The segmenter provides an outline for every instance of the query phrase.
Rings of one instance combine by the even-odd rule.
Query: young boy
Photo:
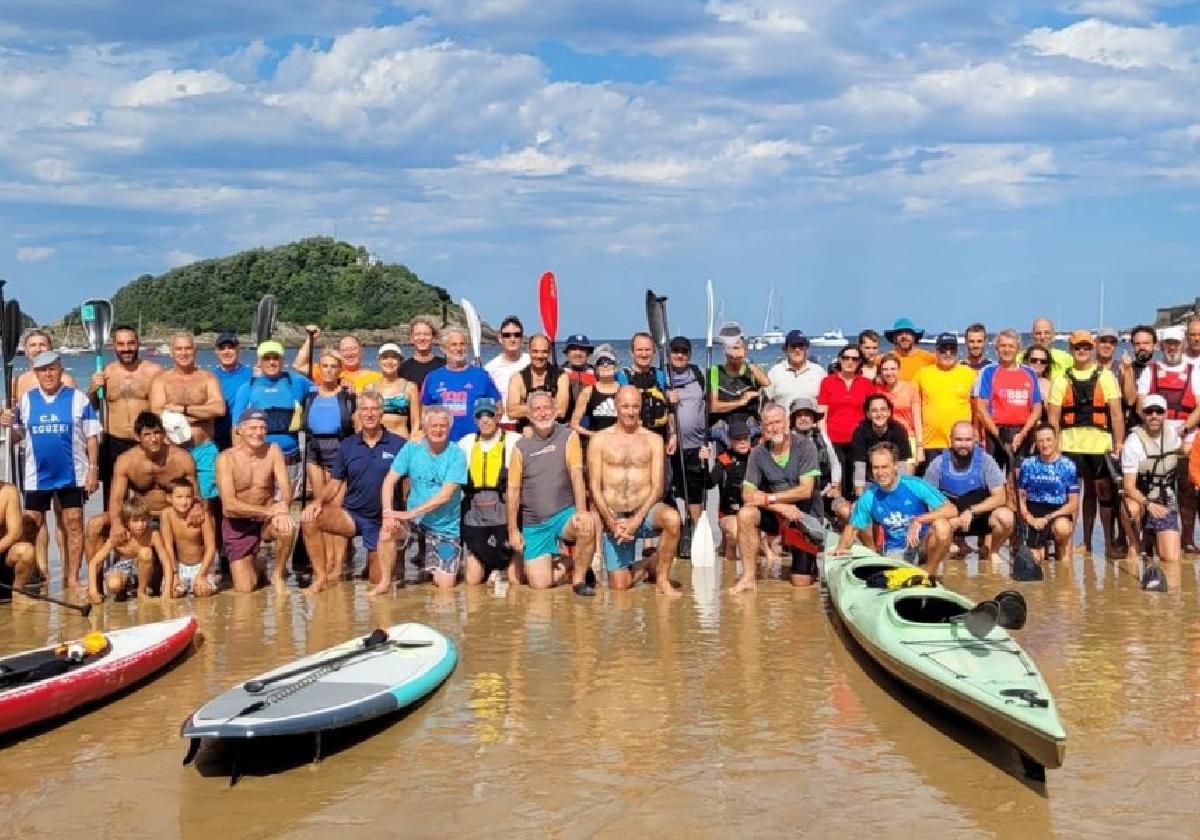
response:
[[[737,561],[737,513],[742,503],[742,486],[751,449],[751,433],[748,425],[743,418],[735,418],[728,422],[728,433],[729,448],[717,456],[712,472],[712,482],[719,492],[719,523],[723,539],[724,555],[729,561]]]
[[[166,556],[160,535],[151,530],[149,510],[140,498],[130,498],[123,503],[120,512],[120,519],[128,534],[127,540],[121,545],[115,545],[109,537],[90,560],[88,567],[88,598],[94,604],[103,603],[104,597],[99,588],[99,572],[104,569],[104,589],[118,599],[123,599],[130,588],[136,588],[137,597],[144,597],[158,557]]]
[[[161,538],[165,548],[163,598],[182,597],[191,594],[197,597],[207,597],[217,592],[220,578],[216,558],[216,529],[212,516],[206,510],[202,523],[194,527],[186,521],[195,499],[195,489],[187,477],[178,477],[170,483],[169,505],[161,512]]]

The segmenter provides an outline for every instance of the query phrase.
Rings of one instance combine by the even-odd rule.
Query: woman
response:
[[[306,395],[303,404],[303,428],[305,432],[308,461],[307,470],[308,493],[310,498],[320,498],[324,486],[330,479],[330,471],[342,440],[355,432],[354,413],[357,406],[353,392],[341,383],[342,357],[338,352],[328,349],[322,352],[318,361],[316,387]],[[346,538],[324,533],[326,558],[340,557],[346,552],[348,542]]]
[[[378,357],[382,379],[375,385],[375,389],[382,398],[383,424],[388,431],[406,438],[413,437],[413,430],[420,430],[420,404],[419,391],[416,384],[402,377],[399,372],[403,360],[399,346],[393,343],[387,343],[379,348]]]
[[[1035,346],[1027,350],[1024,359],[1024,364],[1028,366],[1038,375],[1041,396],[1044,403],[1048,399],[1051,387],[1051,380],[1049,376],[1051,364],[1051,357],[1045,349]]]
[[[865,490],[867,481],[868,452],[878,443],[889,442],[896,446],[900,461],[909,463],[913,454],[907,429],[892,417],[892,404],[885,394],[875,393],[867,397],[862,406],[864,418],[854,431],[851,443],[851,454],[854,471],[853,483],[856,497],[861,496]]]
[[[851,443],[854,431],[860,421],[863,401],[875,391],[872,383],[858,373],[864,357],[856,345],[847,345],[838,354],[838,372],[825,377],[821,382],[818,393],[818,404],[824,408],[823,427],[837,454],[842,472],[842,494],[844,498],[852,498],[853,487],[852,480]]]
[[[555,401],[556,420],[565,421],[570,393],[569,379],[566,373],[551,362],[549,337],[540,334],[532,337],[529,342],[530,363],[510,379],[505,404],[507,416],[517,422],[519,429],[524,430],[529,424],[529,416],[526,401],[529,394],[539,391],[548,392]]]
[[[893,419],[904,427],[910,439],[908,446],[915,464],[923,459],[922,435],[923,429],[919,395],[915,386],[911,383],[900,379],[900,359],[893,353],[887,353],[879,361],[876,382],[876,392],[884,394],[890,400]]]
[[[571,420],[571,428],[580,435],[585,446],[590,438],[597,433],[616,424],[617,414],[615,398],[620,386],[615,378],[617,367],[615,356],[602,351],[594,360],[594,369],[597,380],[593,385],[585,386],[578,395],[574,414]]]

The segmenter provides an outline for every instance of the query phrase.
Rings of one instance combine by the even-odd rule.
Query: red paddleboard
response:
[[[558,321],[558,297],[556,279],[553,272],[546,272],[540,277],[538,292],[539,309],[544,331],[552,343],[556,340]]]

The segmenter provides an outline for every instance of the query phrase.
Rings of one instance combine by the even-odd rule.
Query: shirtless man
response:
[[[275,561],[269,577],[277,592],[283,593],[285,585],[285,568],[296,538],[295,525],[289,512],[292,490],[283,453],[277,444],[267,442],[267,414],[264,410],[249,408],[239,418],[237,443],[217,456],[216,479],[223,512],[221,527],[235,591],[248,594],[256,588],[264,570],[259,562],[258,550],[262,541],[275,541]]]
[[[116,545],[124,544],[127,538],[119,514],[123,503],[131,493],[145,502],[153,521],[168,506],[171,490],[176,479],[185,479],[195,486],[197,481],[195,463],[187,451],[167,442],[162,422],[158,415],[148,410],[138,413],[133,426],[137,446],[121,455],[113,466],[110,494],[106,510],[88,521],[85,538],[87,557],[92,557],[105,539],[111,537]],[[198,503],[190,514],[190,520],[199,525],[205,510]]]
[[[158,375],[152,382],[149,397],[151,411],[161,414],[168,411],[182,414],[190,425],[192,438],[185,448],[189,449],[195,462],[200,497],[206,501],[216,498],[215,465],[218,449],[214,437],[214,420],[226,414],[226,405],[217,377],[211,372],[197,368],[194,336],[180,331],[172,337],[170,344],[174,366]]]
[[[33,582],[36,565],[34,546],[25,540],[24,527],[19,496],[16,485],[0,481],[0,526],[2,530],[0,538],[0,582],[20,588]],[[9,600],[11,594],[6,590],[0,592],[0,600]]]
[[[642,428],[640,421],[642,394],[634,385],[621,386],[616,397],[618,420],[616,425],[592,436],[587,453],[589,485],[594,505],[604,527],[604,552],[610,588],[629,589],[645,574],[643,569],[635,569],[636,539],[657,538],[656,577],[659,592],[669,598],[681,597],[668,578],[680,535],[680,517],[676,510],[662,502],[664,477],[664,442],[662,436]]]
[[[116,326],[111,334],[116,361],[108,363],[103,370],[94,374],[88,387],[87,396],[95,401],[99,389],[103,387],[106,410],[101,413],[104,419],[104,435],[100,457],[100,479],[103,484],[106,509],[113,482],[113,466],[121,454],[137,446],[138,442],[134,427],[135,420],[141,412],[150,408],[150,394],[152,382],[164,370],[160,365],[139,358],[139,335],[132,326]]]

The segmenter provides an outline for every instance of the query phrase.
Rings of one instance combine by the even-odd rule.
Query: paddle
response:
[[[0,344],[2,348],[4,371],[4,407],[11,409],[15,400],[15,391],[13,377],[13,367],[21,331],[21,319],[19,305],[14,300],[11,315],[7,304],[3,302],[3,288],[7,281],[0,279]],[[11,483],[17,483],[17,470],[15,456],[15,451],[10,430],[6,429],[4,433],[4,439],[6,466],[6,479]]]
[[[312,580],[308,574],[312,568],[312,563],[307,551],[307,545],[303,535],[298,533],[294,543],[291,561],[293,570],[296,574],[298,584],[306,585]],[[309,450],[307,437],[309,433],[305,431],[306,438],[302,450],[301,488],[299,502],[302,510],[307,502],[308,490],[308,476]],[[315,381],[316,376],[315,361],[315,333],[307,330],[308,342],[308,371]],[[273,330],[273,312],[269,313],[271,320],[264,322]],[[301,581],[302,573],[308,580]],[[264,334],[269,338],[270,332]],[[304,417],[305,425],[308,417]]]
[[[984,639],[995,627],[999,622],[1001,611],[1000,605],[994,600],[988,600],[979,603],[974,607],[961,615],[951,618],[951,624],[963,624],[970,634],[978,639]]]
[[[86,617],[90,614],[92,608],[92,604],[75,604],[54,598],[32,590],[17,587],[4,583],[0,583],[0,587],[10,591],[16,593],[64,607],[79,612],[81,616]]]
[[[698,523],[694,523],[690,551],[692,565],[710,566],[715,564],[716,556],[715,536],[706,510],[703,510]],[[706,280],[707,319],[706,342],[706,360],[704,375],[708,378],[712,365],[715,318],[715,299],[712,278]],[[709,403],[707,389],[702,382],[702,390],[705,394],[704,403],[704,422],[705,438],[709,448],[709,456],[706,468],[711,472],[715,455],[713,450],[710,429]]]
[[[113,324],[113,308],[111,302],[105,299],[88,299],[83,302],[80,309],[80,316],[88,341],[89,347],[93,354],[96,373],[102,373],[104,369],[103,348],[109,337]],[[105,390],[102,385],[97,391],[101,414],[102,428],[107,429],[107,405],[105,397]]]
[[[361,640],[363,647],[335,656],[292,669],[258,680],[250,680],[242,686],[248,693],[255,694],[260,693],[266,686],[357,657],[368,653],[392,647],[410,649],[432,646],[433,642],[428,640],[418,641],[391,641],[386,632],[377,628],[373,633]]]
[[[267,294],[262,297],[257,307],[252,337],[253,344],[257,347],[260,343],[271,339],[276,321],[277,309],[277,302],[274,294]]]
[[[466,320],[476,367],[481,366],[481,323],[477,312],[473,304],[467,298],[461,298],[461,304]]]
[[[558,326],[558,295],[555,275],[547,270],[541,277],[539,281],[538,294],[539,309],[544,332],[551,342],[551,360],[556,359],[556,338]]]

